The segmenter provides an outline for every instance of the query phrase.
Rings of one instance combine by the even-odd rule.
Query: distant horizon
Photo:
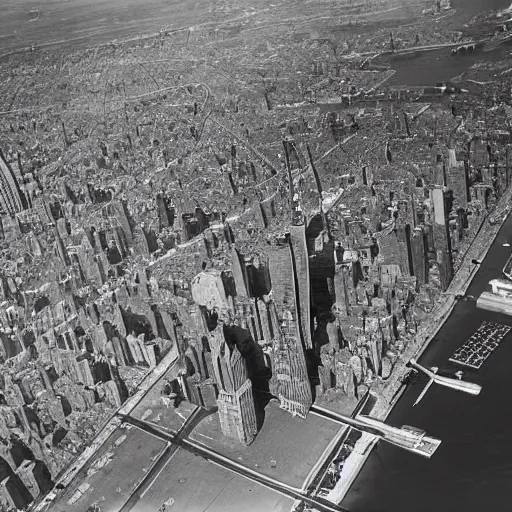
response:
[[[143,2],[139,0],[52,0],[45,4],[31,0],[22,0],[18,3],[11,0],[4,0],[3,15],[0,19],[0,54],[21,51],[30,47],[59,46],[83,47],[138,37],[157,32],[175,23],[193,24],[201,19],[200,14],[194,7],[198,3],[194,0],[147,0]],[[33,14],[39,10],[39,17]]]
[[[222,2],[206,0],[103,0],[48,0],[44,3],[31,0],[3,0],[3,15],[0,19],[0,55],[29,48],[33,45],[67,47],[76,49],[106,43],[117,40],[122,41],[156,33],[163,29],[184,28],[206,23],[231,24],[232,20],[245,23],[244,18],[259,19],[262,25],[270,23],[282,24],[283,19],[297,19],[299,24],[308,31],[314,27],[304,24],[303,19],[319,20],[326,18],[317,14],[328,8],[332,10],[332,19],[347,19],[355,15],[354,9],[359,8],[348,0],[333,3],[326,0],[317,0],[314,4],[306,0],[292,0],[286,4],[264,0],[239,0],[232,5],[226,5]],[[387,0],[375,13],[370,8],[356,17],[362,21],[370,24],[382,22],[395,23],[420,15],[424,0]],[[34,17],[35,10],[40,12],[39,17]],[[501,2],[504,0],[488,0],[492,2]]]

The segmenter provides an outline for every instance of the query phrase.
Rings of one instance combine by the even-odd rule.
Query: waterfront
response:
[[[474,52],[453,55],[451,47],[413,53],[391,55],[387,54],[375,59],[374,64],[389,66],[396,71],[392,78],[388,81],[386,85],[413,86],[420,86],[433,85],[439,82],[447,82],[457,77],[479,61],[498,61],[508,56],[512,48],[509,42],[497,46],[491,50],[480,48]],[[467,24],[481,13],[502,10],[510,6],[508,0],[453,0],[452,5],[455,11],[446,22],[448,29],[459,30],[468,35],[474,40],[487,39],[495,29],[494,20],[487,21],[479,25],[471,24],[470,28]],[[444,30],[435,22],[434,30]]]
[[[395,70],[395,74],[386,84],[392,86],[432,86],[440,82],[449,82],[463,73],[473,65],[481,60],[498,61],[508,53],[507,48],[500,46],[493,51],[485,53],[481,50],[463,55],[452,55],[452,48],[447,48],[410,54],[399,55],[385,58],[381,60],[375,60],[375,64],[386,64]]]
[[[481,396],[475,397],[434,386],[416,408],[412,407],[425,382],[422,378],[404,394],[388,417],[390,425],[410,424],[424,429],[430,434],[443,440],[433,459],[425,460],[383,443],[377,444],[342,504],[354,512],[408,512],[413,509],[419,512],[439,512],[461,510],[467,512],[487,510],[509,510],[509,479],[512,474],[512,439],[510,435],[508,406],[508,392],[512,387],[512,374],[509,369],[512,358],[512,335],[508,334],[500,346],[477,372],[465,371],[465,379],[483,385]],[[445,324],[424,353],[419,362],[425,366],[460,369],[447,361],[454,351],[468,339],[484,320],[512,325],[512,317],[477,309],[474,300],[459,301]],[[501,275],[501,270],[510,254],[510,248],[502,246],[512,238],[512,217],[509,216],[477,273],[467,293],[477,298],[486,288],[489,280]]]
[[[508,478],[512,471],[511,457],[512,443],[509,438],[508,419],[505,399],[507,390],[511,387],[508,360],[512,354],[511,334],[478,372],[467,371],[465,378],[483,386],[482,394],[475,398],[434,386],[419,406],[411,407],[427,381],[420,378],[418,383],[405,392],[386,419],[392,425],[412,424],[443,440],[440,449],[430,461],[424,460],[380,442],[374,449],[344,499],[343,505],[352,511],[378,512],[405,511],[454,511],[508,510]],[[509,52],[502,46],[493,51],[454,57],[449,49],[398,57],[393,67],[397,72],[393,79],[393,84],[410,85],[424,85],[447,80],[458,75],[480,60],[498,60]],[[425,366],[438,366],[442,368],[460,369],[447,361],[454,351],[464,343],[485,320],[512,325],[512,319],[498,314],[476,309],[476,301],[460,301],[419,360]],[[511,251],[502,245],[512,237],[512,220],[508,217],[466,294],[477,297],[487,288],[489,279],[501,276],[501,270]],[[492,2],[454,1],[459,24],[465,23],[481,11],[508,8],[508,2],[497,0]]]

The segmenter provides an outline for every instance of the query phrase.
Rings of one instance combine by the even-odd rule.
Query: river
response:
[[[478,61],[485,60],[497,61],[509,54],[512,49],[512,42],[498,46],[495,50],[485,52],[481,49],[464,55],[453,55],[451,47],[438,50],[418,52],[414,54],[387,56],[383,56],[372,61],[376,64],[385,64],[393,68],[397,72],[385,85],[412,86],[434,85],[438,82],[446,82],[458,76]],[[471,36],[477,40],[492,32],[495,28],[488,24],[477,27],[473,26],[469,29],[463,26],[480,13],[491,10],[501,10],[510,6],[510,0],[452,0],[452,4],[456,12],[450,19],[450,27],[464,31],[470,30]]]

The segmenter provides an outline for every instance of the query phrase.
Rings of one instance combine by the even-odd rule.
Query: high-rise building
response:
[[[453,277],[453,267],[450,238],[448,230],[448,216],[445,193],[443,189],[439,188],[433,188],[431,192],[434,214],[433,230],[436,255],[436,259],[438,264],[440,277],[441,287],[444,292],[447,289]]]
[[[292,334],[298,330],[292,312],[288,312],[287,318],[283,319],[279,332],[275,335],[272,350],[272,369],[271,392],[279,399],[281,408],[295,415],[305,418],[312,403],[311,385],[308,376],[305,355],[299,339]],[[274,324],[278,322],[275,306],[270,304],[271,316]]]
[[[7,161],[1,150],[0,151],[0,206],[3,211],[11,216],[27,208],[27,202],[12,168]]]
[[[398,246],[398,254],[399,264],[403,275],[414,275],[411,245],[411,229],[409,224],[403,225],[403,224],[396,227],[396,234]]]
[[[448,160],[446,168],[446,174],[447,188],[453,190],[454,199],[462,208],[466,209],[467,207],[468,185],[466,167],[464,161],[457,161],[455,149],[448,149]]]
[[[280,401],[281,408],[301,417],[305,417],[312,403],[312,397],[306,362],[306,352],[311,346],[309,327],[306,321],[301,322],[301,314],[309,305],[309,274],[298,276],[296,253],[300,251],[300,243],[295,243],[288,237],[281,243],[268,250],[269,256],[269,268],[272,286],[272,301],[267,305],[273,329],[272,365],[273,373],[271,383],[271,391]],[[301,309],[301,293],[307,289],[307,299],[302,299],[303,306]]]
[[[305,224],[295,226],[290,226],[289,244],[291,261],[294,274],[294,285],[298,308],[297,312],[300,323],[300,333],[304,349],[307,350],[312,348],[311,315],[311,290],[309,260],[305,232]]]
[[[353,279],[351,269],[349,269],[348,265],[343,265],[339,262],[336,266],[334,281],[335,297],[335,304],[338,311],[341,315],[346,316],[348,313],[348,308],[350,304],[349,297],[348,298],[349,293],[347,289],[347,283],[351,281],[353,284]]]
[[[417,279],[419,285],[425,284],[428,280],[428,265],[427,254],[426,239],[422,228],[415,228],[411,240],[411,247],[414,275]]]
[[[219,417],[222,431],[226,436],[237,440],[246,445],[252,442],[257,433],[257,425],[251,381],[249,380],[245,361],[236,346],[227,343],[224,337],[224,326],[221,321],[217,328],[210,333],[210,345],[212,352],[212,362],[219,393],[217,399]]]

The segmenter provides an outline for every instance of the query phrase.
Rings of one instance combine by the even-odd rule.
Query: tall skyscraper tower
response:
[[[411,237],[411,244],[414,273],[420,285],[424,284],[428,282],[428,265],[427,254],[426,239],[422,228],[414,228],[412,239]]]
[[[269,267],[272,285],[272,300],[269,305],[269,311],[274,333],[272,352],[272,364],[273,374],[271,382],[271,392],[279,399],[281,408],[288,411],[294,415],[305,417],[312,403],[312,396],[306,361],[306,352],[311,346],[311,338],[307,322],[301,322],[301,312],[309,308],[309,293],[305,294],[306,300],[300,295],[301,290],[308,289],[309,281],[309,275],[298,275],[296,255],[295,253],[300,245],[288,237],[281,243],[269,249]],[[301,298],[304,304],[301,309]],[[302,278],[303,286],[299,282]]]
[[[467,195],[468,197],[468,187],[466,169],[464,161],[457,161],[455,149],[448,149],[448,159],[446,173],[447,187],[453,191],[455,201],[463,208],[467,210],[468,204]]]
[[[247,445],[253,441],[257,433],[257,424],[251,382],[248,377],[246,364],[236,345],[230,345],[225,341],[222,321],[217,328],[210,333],[209,341],[212,352],[212,363],[219,392],[217,399],[219,417],[222,430],[225,435]]]
[[[0,151],[0,206],[2,210],[12,216],[17,213],[27,208],[27,201],[19,185],[16,177],[12,169],[1,150]]]
[[[437,254],[437,261],[439,268],[441,285],[443,292],[447,289],[453,277],[453,264],[452,259],[450,238],[448,232],[448,214],[446,204],[445,191],[441,188],[437,187],[432,189],[431,194],[433,204],[434,216],[433,228],[435,249]]]

